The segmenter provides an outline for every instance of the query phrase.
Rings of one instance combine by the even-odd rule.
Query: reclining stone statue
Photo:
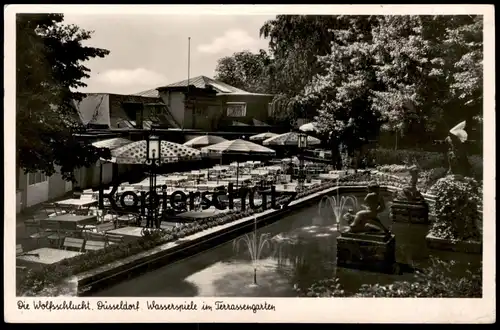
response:
[[[385,203],[382,196],[380,194],[380,186],[376,183],[370,183],[368,187],[368,193],[364,199],[364,204],[365,210],[357,212],[354,219],[350,225],[347,233],[381,233],[390,234],[390,232],[381,222],[378,218],[377,215],[385,210]]]

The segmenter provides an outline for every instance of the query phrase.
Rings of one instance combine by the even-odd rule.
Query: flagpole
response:
[[[190,74],[190,39],[192,38],[188,37],[188,70],[187,87],[189,93]]]
[[[190,76],[190,41],[191,37],[188,37],[188,60],[187,77],[187,97],[189,100],[189,94]],[[182,121],[182,131],[184,128],[184,123],[185,117],[184,117]],[[185,113],[183,114],[185,115]]]

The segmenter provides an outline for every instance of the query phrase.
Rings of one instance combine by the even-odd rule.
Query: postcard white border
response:
[[[489,323],[496,321],[495,304],[495,158],[495,116],[494,5],[488,5],[194,5],[9,5],[4,7],[5,18],[4,29],[5,33],[4,82],[5,87],[4,110],[5,185],[4,190],[5,211],[4,222],[5,235],[4,256],[4,305],[6,322],[41,323],[102,322],[106,323],[127,322],[300,322],[327,323],[336,322],[359,323],[371,322],[384,323]],[[233,303],[261,303],[265,301],[276,306],[276,311],[260,311],[256,313],[249,311],[211,311],[156,312],[143,309],[139,311],[95,311],[81,312],[61,311],[57,312],[21,311],[17,309],[17,300],[34,300],[15,296],[15,256],[14,252],[16,223],[15,200],[15,121],[15,14],[23,12],[58,12],[96,15],[100,14],[201,15],[257,15],[280,14],[390,14],[394,15],[443,14],[475,14],[484,15],[484,142],[484,177],[489,179],[484,180],[484,245],[483,252],[484,270],[483,299],[436,299],[358,298],[161,298],[153,298],[164,302],[181,303],[192,300],[199,303],[220,300]],[[72,298],[75,302],[83,300],[117,302],[124,300],[132,302],[139,300],[144,307],[147,298],[124,298]],[[63,298],[49,298],[55,303]]]

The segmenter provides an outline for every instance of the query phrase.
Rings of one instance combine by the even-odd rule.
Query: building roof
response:
[[[245,91],[222,82],[213,79],[202,75],[188,79],[170,84],[160,88],[181,87],[187,87],[189,82],[189,86],[194,86],[197,88],[204,89],[212,87],[219,93],[227,94],[228,93],[233,93],[252,94]]]
[[[126,127],[130,128],[135,127],[136,122],[129,117],[120,104],[123,102],[140,102],[146,105],[149,105],[162,100],[153,98],[150,96],[126,95],[102,93],[87,93],[85,97],[80,101],[74,103],[82,123],[87,126],[94,125],[104,126],[112,128],[119,128]],[[147,119],[145,118],[143,122],[143,127],[150,127],[154,122],[174,126],[178,126],[167,117],[162,115],[153,116],[149,115]],[[164,105],[161,102],[159,104]]]
[[[149,90],[144,91],[131,95],[137,96],[148,97],[157,98],[160,96],[158,90],[156,89],[151,89]]]
[[[145,91],[140,92],[132,95],[148,97],[159,97],[158,89],[165,89],[182,87],[193,86],[196,88],[203,89],[212,88],[216,91],[218,95],[250,95],[273,96],[269,94],[250,93],[246,91],[202,75],[199,76],[173,83],[168,85]]]

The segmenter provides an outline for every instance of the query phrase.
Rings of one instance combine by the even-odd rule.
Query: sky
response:
[[[95,58],[82,63],[91,70],[89,79],[83,80],[88,86],[79,91],[93,93],[107,93],[132,94],[187,79],[188,73],[188,37],[191,37],[190,58],[190,77],[202,75],[213,77],[218,59],[232,54],[237,51],[267,49],[268,41],[259,37],[259,29],[266,21],[275,17],[274,15],[221,16],[217,15],[193,15],[101,14],[81,14],[69,13],[64,15],[66,24],[75,24],[84,29],[94,31],[92,37],[84,45],[107,49],[111,52],[105,58]]]

